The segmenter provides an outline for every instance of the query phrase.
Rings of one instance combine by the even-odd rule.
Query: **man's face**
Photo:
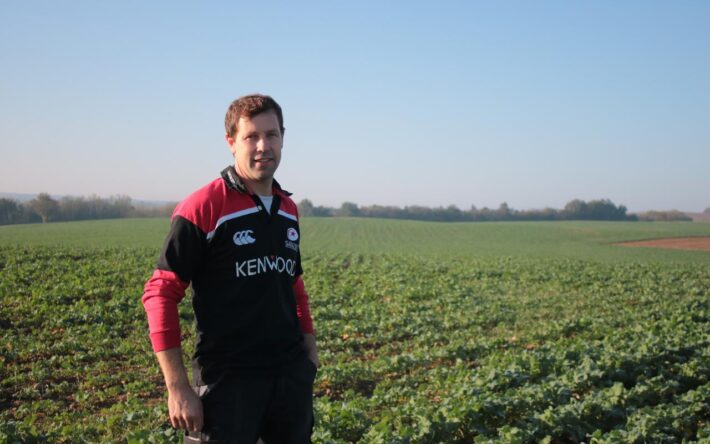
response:
[[[283,140],[276,113],[268,111],[251,117],[240,117],[237,123],[237,130],[234,138],[227,136],[227,142],[235,158],[236,168],[241,177],[247,180],[269,184],[280,162]]]

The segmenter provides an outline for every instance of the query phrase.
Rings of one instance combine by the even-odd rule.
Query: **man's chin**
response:
[[[255,181],[262,183],[266,183],[272,181],[273,179],[273,173],[269,173],[271,174],[261,174],[255,175]]]
[[[257,179],[258,180],[269,180],[273,178],[275,172],[275,168],[268,168],[264,169],[256,170],[254,175]]]

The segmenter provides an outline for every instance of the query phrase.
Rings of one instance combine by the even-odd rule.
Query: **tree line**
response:
[[[171,215],[176,204],[153,205],[137,204],[128,196],[115,196],[107,198],[101,198],[97,196],[79,197],[64,197],[60,199],[54,199],[47,193],[41,193],[27,203],[7,198],[0,198],[0,225],[27,223],[104,219],[134,217],[167,217]]]
[[[300,216],[335,217],[366,217],[434,221],[545,221],[568,220],[618,221],[657,220],[692,220],[683,213],[676,211],[657,211],[644,213],[642,219],[637,215],[627,213],[627,208],[623,205],[615,205],[611,200],[605,199],[586,201],[575,199],[567,203],[563,209],[546,208],[539,210],[517,210],[509,207],[507,203],[502,203],[498,208],[492,209],[487,207],[479,208],[473,206],[467,210],[462,210],[454,205],[433,208],[421,206],[407,206],[403,207],[374,205],[370,206],[360,206],[351,202],[345,202],[338,208],[322,206],[315,206],[309,199],[304,199],[298,205]]]
[[[586,201],[575,199],[567,203],[562,209],[546,208],[539,210],[518,210],[510,208],[506,202],[494,209],[486,207],[478,208],[473,206],[467,210],[462,210],[454,205],[442,207],[407,206],[403,207],[375,205],[361,206],[351,202],[345,202],[339,207],[316,206],[307,198],[298,203],[300,216],[331,217],[363,217],[455,222],[460,221],[542,221],[569,220],[628,221],[667,221],[692,220],[680,211],[651,211],[638,214],[628,214],[626,206],[618,205],[607,199]],[[0,225],[27,223],[135,217],[169,217],[177,203],[158,205],[137,204],[129,196],[116,196],[108,198],[101,198],[97,196],[52,198],[48,193],[40,193],[34,199],[23,203],[12,199],[0,198]]]

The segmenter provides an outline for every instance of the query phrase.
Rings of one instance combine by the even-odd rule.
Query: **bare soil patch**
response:
[[[647,247],[673,249],[710,251],[710,237],[688,237],[684,238],[671,238],[647,240],[643,241],[625,242],[617,244],[618,245],[630,247]]]

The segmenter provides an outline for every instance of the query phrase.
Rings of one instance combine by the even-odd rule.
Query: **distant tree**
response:
[[[456,205],[452,204],[442,211],[439,211],[441,217],[437,217],[438,220],[449,221],[458,221],[462,220],[462,212]]]
[[[374,205],[358,207],[355,203],[345,202],[338,208],[315,206],[308,199],[304,199],[299,205],[299,214],[304,215],[311,215],[321,217],[343,216],[348,217],[369,217],[431,221],[493,221],[514,220],[518,221],[535,220],[618,220],[634,221],[639,219],[636,214],[629,215],[625,206],[621,205],[617,206],[609,199],[594,200],[587,202],[579,199],[575,199],[567,203],[563,210],[550,208],[527,210],[517,210],[512,208],[505,202],[501,203],[498,208],[492,209],[485,206],[479,209],[474,204],[467,210],[462,210],[454,205],[442,207],[407,206],[403,207]]]
[[[403,218],[409,219],[420,220],[434,220],[434,212],[431,208],[420,206],[413,205],[415,206],[405,206],[403,213]]]
[[[526,220],[530,221],[535,220],[559,220],[561,217],[561,212],[553,208],[547,207],[543,209],[515,211],[511,210],[511,220]]]
[[[61,215],[61,219],[66,220],[77,220],[88,219],[90,218],[87,203],[85,197],[78,197],[64,196],[59,202],[59,207]]]
[[[676,210],[662,211],[656,211],[653,210],[638,214],[637,219],[644,221],[692,221],[692,218],[682,212]]]
[[[539,210],[535,212],[536,215],[539,220],[557,220],[561,218],[560,212],[556,209],[547,207],[542,210]]]
[[[617,206],[609,199],[594,200],[587,202],[578,199],[574,199],[566,204],[562,212],[564,219],[581,220],[634,220],[634,217],[626,215],[627,209],[624,205]]]
[[[485,221],[495,220],[495,211],[491,209],[486,206],[485,206],[478,210],[476,220]]]
[[[386,218],[394,218],[392,219],[400,218],[401,220],[403,210],[397,207],[391,206],[372,205],[370,206],[360,207],[360,214],[365,217]]]
[[[13,224],[21,222],[23,217],[23,208],[21,204],[17,201],[5,198],[0,198],[0,225]]]
[[[566,204],[562,211],[565,218],[570,219],[580,218],[584,217],[586,212],[587,206],[586,202],[579,199],[574,199]]]
[[[314,206],[312,202],[308,199],[304,199],[299,202],[297,206],[298,208],[299,215],[303,217],[314,216]]]
[[[331,217],[335,215],[336,211],[335,209],[330,207],[324,206],[316,206],[313,211],[313,216],[322,217]]]
[[[710,207],[708,207],[704,210],[704,214],[710,214]]]
[[[496,212],[496,217],[502,220],[507,220],[511,219],[512,214],[511,210],[506,202],[502,202]]]
[[[59,203],[55,200],[47,193],[40,193],[37,197],[28,202],[28,207],[42,218],[42,223],[47,223],[58,214],[59,208]]]
[[[112,206],[112,217],[129,217],[133,215],[135,208],[132,203],[132,199],[126,195],[118,195],[114,196],[111,196],[109,200]]]
[[[587,203],[587,214],[589,219],[596,220],[621,220],[625,218],[626,209],[623,205],[618,207],[606,198],[601,200],[593,200]]]
[[[343,202],[338,212],[338,216],[349,217],[353,217],[360,216],[360,210],[356,204],[351,202]]]

